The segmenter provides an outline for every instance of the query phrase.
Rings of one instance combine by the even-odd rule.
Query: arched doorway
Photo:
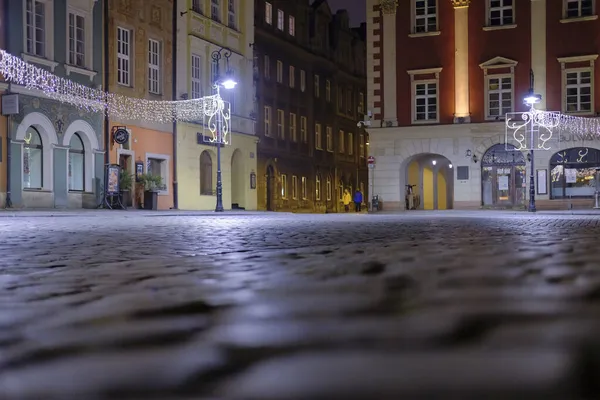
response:
[[[482,203],[484,206],[501,207],[517,207],[524,206],[526,201],[527,186],[526,177],[526,162],[523,153],[517,150],[513,145],[507,144],[496,144],[488,149],[481,160],[482,176]]]
[[[410,158],[406,165],[404,185],[401,189],[401,197],[404,202],[405,209],[444,210],[453,208],[454,181],[453,170],[453,166],[449,159],[439,154],[419,154]],[[407,195],[407,185],[411,185],[413,195]]]
[[[243,209],[245,206],[245,189],[246,175],[244,169],[243,158],[240,150],[236,149],[232,155],[231,166],[231,195],[232,209]]]
[[[274,194],[275,172],[273,166],[269,165],[266,172],[266,197],[267,195],[266,202],[266,207],[267,211],[274,211]]]
[[[596,168],[600,167],[600,151],[596,149],[584,147],[579,147],[562,150],[556,153],[550,158],[551,199],[578,198],[593,198],[596,188]]]

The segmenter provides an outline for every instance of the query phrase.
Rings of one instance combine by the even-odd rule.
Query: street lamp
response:
[[[528,210],[530,212],[536,212],[535,195],[535,168],[534,153],[535,123],[536,119],[535,116],[536,112],[535,105],[541,101],[542,96],[534,93],[534,74],[532,70],[530,72],[530,88],[528,94],[524,99],[524,104],[529,106],[530,108],[529,112],[531,117],[530,120],[530,182],[530,198]]]
[[[220,87],[222,87],[229,90],[235,88],[237,83],[234,79],[233,75],[229,67],[229,59],[231,56],[231,52],[229,49],[221,47],[220,49],[212,52],[211,57],[215,66],[215,80],[212,84],[216,94],[219,95],[218,101],[223,101],[220,97]],[[221,147],[224,146],[222,113],[220,111],[217,116],[217,133],[216,143],[217,149],[217,166],[216,203],[215,212],[223,212],[222,185],[221,160]],[[226,61],[226,72],[224,76],[220,76],[220,60],[224,57]]]

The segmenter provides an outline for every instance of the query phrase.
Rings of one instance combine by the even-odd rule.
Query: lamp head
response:
[[[539,103],[541,101],[542,97],[541,95],[532,93],[530,92],[524,99],[524,104],[531,105]]]
[[[230,78],[226,78],[225,80],[221,82],[221,85],[226,89],[234,89],[237,84],[238,83],[234,80]]]

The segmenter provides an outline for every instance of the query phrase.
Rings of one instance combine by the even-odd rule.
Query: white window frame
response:
[[[160,95],[162,89],[161,80],[162,76],[161,72],[162,54],[161,42],[155,39],[149,38],[148,41],[148,92],[153,94]]]
[[[353,132],[348,132],[348,155],[354,155],[354,137]]]
[[[264,106],[264,134],[269,137],[272,136],[271,129],[272,111],[272,107],[270,106]]]
[[[561,96],[562,112],[571,115],[590,115],[595,113],[595,92],[594,88],[595,82],[594,76],[595,66],[595,62],[598,58],[598,54],[592,55],[557,58],[558,62],[561,64],[562,80],[561,84],[562,90]],[[591,98],[590,111],[567,112],[567,74],[574,72],[590,72],[590,94]],[[568,67],[569,64],[581,64],[587,62],[590,64],[587,66],[572,68]],[[585,84],[586,87],[589,84]],[[577,85],[581,87],[582,85]]]
[[[286,174],[282,174],[281,177],[281,198],[283,199],[287,199],[288,197],[287,176]]]
[[[486,27],[494,29],[511,28],[516,27],[516,17],[515,13],[516,9],[515,4],[515,0],[512,1],[512,5],[507,6],[503,3],[507,0],[486,0]],[[492,12],[500,12],[500,25],[492,25]],[[504,15],[507,10],[512,10],[512,22],[508,24],[504,24]],[[492,2],[496,1],[500,1],[501,6],[492,6]]]
[[[435,68],[415,70],[410,70],[406,72],[410,75],[411,83],[411,116],[413,124],[430,124],[439,123],[440,107],[439,100],[440,102],[439,87],[439,78],[442,68]],[[416,120],[416,104],[418,97],[416,94],[417,84],[435,84],[437,89],[436,92],[436,120],[429,119],[421,120]],[[419,76],[429,76],[434,75],[434,79],[418,79]]]
[[[334,142],[333,138],[332,127],[330,126],[326,126],[326,148],[328,152],[334,152]]]
[[[285,113],[283,109],[278,109],[277,112],[277,137],[280,139],[285,139]]]
[[[327,201],[331,201],[333,192],[332,189],[332,181],[330,176],[328,175],[326,178],[326,199]]]
[[[22,2],[23,10],[23,45],[24,53],[34,57],[38,57],[41,59],[54,60],[53,48],[54,38],[53,32],[54,30],[54,12],[53,14],[54,5],[52,0],[26,0]],[[44,26],[42,32],[43,36],[43,40],[38,40],[35,22],[35,7],[36,3],[44,4]],[[31,1],[33,17],[32,19],[33,23],[31,27],[27,24],[27,4]],[[32,51],[27,51],[28,47],[28,33],[31,29],[32,33]],[[38,41],[43,44],[43,54],[40,54],[35,51],[36,44]]]
[[[307,198],[307,178],[304,176],[302,176],[301,179],[301,196],[302,200],[306,200]]]
[[[133,52],[133,30],[131,29],[120,26],[117,26],[117,45],[116,49],[117,55],[116,62],[117,60],[117,84],[124,86],[131,87],[133,86],[132,72],[133,70],[132,65],[134,61],[132,56]],[[128,40],[127,42],[119,39],[119,32],[127,32]],[[126,46],[128,51],[127,54],[120,51],[121,46]],[[123,70],[123,74],[127,73],[127,80],[123,79],[119,72],[119,71]],[[124,64],[126,63],[127,67],[126,70],[121,68],[120,67],[120,61]]]
[[[67,24],[66,28],[67,36],[66,56],[67,64],[79,68],[88,69],[91,65],[90,55],[91,45],[91,35],[89,33],[89,25],[90,21],[89,14],[75,9],[71,7],[68,7],[67,14]],[[83,59],[83,64],[77,64],[77,62],[73,62],[72,55],[75,61],[80,54],[77,50],[77,44],[78,42],[76,32],[74,38],[71,38],[71,15],[73,15],[75,25],[73,30],[77,31],[77,16],[83,19],[83,53],[81,54]],[[71,39],[73,39],[74,48],[71,47]]]
[[[290,88],[294,88],[295,86],[295,67],[290,65],[289,68],[289,86]]]
[[[329,102],[331,101],[331,84],[330,80],[327,79],[325,85],[325,93],[326,101]]]
[[[211,6],[211,16],[210,18],[214,21],[221,23],[222,21],[221,17],[222,6],[220,2],[220,0],[210,0]]]
[[[272,25],[272,4],[269,2],[265,2],[265,22],[270,25]]]
[[[316,98],[319,98],[320,96],[320,78],[318,74],[315,74],[314,77],[314,94]]]
[[[228,27],[234,30],[237,30],[238,23],[237,19],[236,6],[236,0],[227,0],[228,8]]]
[[[301,116],[300,119],[300,138],[303,143],[308,143],[308,139],[307,122],[307,117],[305,116]]]
[[[431,14],[427,13],[427,6],[425,6],[425,14],[417,16],[417,3],[422,1],[426,4],[428,0],[411,0],[411,33],[409,36],[413,37],[422,36],[426,36],[439,35],[439,0],[434,0],[436,1],[435,8],[435,13]],[[425,20],[425,30],[421,32],[417,32],[417,21],[422,19]],[[435,29],[431,31],[428,26],[428,19],[435,18],[436,22]]]
[[[315,123],[315,148],[318,150],[322,150],[322,127],[320,123]]]
[[[515,69],[518,63],[517,61],[497,56],[479,65],[484,74],[484,93],[485,115],[486,120],[504,120],[506,115],[492,116],[490,114],[490,109],[489,105],[490,101],[489,84],[489,79],[510,77],[512,86],[511,105],[511,112],[514,112],[515,108]]]
[[[277,29],[281,31],[284,31],[285,27],[285,15],[283,10],[279,9],[277,11]]]
[[[295,17],[291,15],[289,15],[288,18],[288,32],[290,36],[295,36]]]
[[[321,199],[321,178],[319,174],[318,173],[315,177],[315,199],[316,201],[320,201]]]
[[[306,74],[305,70],[301,70],[300,73],[300,86],[301,92],[305,92],[306,86]]]
[[[298,198],[298,180],[296,175],[292,175],[292,199],[297,200]]]
[[[364,138],[364,134],[359,134],[359,157],[361,158],[365,158],[365,149]]]
[[[170,186],[171,186],[169,181],[170,177],[170,156],[165,154],[146,153],[145,159],[146,165],[146,169],[150,159],[161,160],[161,176],[163,179],[163,184],[166,189],[158,191],[158,195],[163,196],[169,195],[170,191]]]
[[[504,120],[505,118],[506,112],[514,112],[514,74],[493,74],[489,75],[485,74],[485,86],[484,90],[485,94],[485,114],[487,120]],[[491,94],[498,94],[499,108],[499,115],[491,115]],[[508,111],[504,109],[503,105],[502,105],[504,93],[510,93],[510,108]],[[490,84],[492,79],[497,79],[499,82],[499,88],[495,90],[490,90]],[[510,79],[510,89],[503,88],[503,79]]]
[[[338,132],[338,152],[341,154],[345,153],[345,131],[340,129]]]
[[[293,142],[297,142],[298,141],[297,134],[297,118],[295,113],[290,112],[289,115],[289,125],[290,137]]]
[[[278,83],[283,83],[283,62],[279,60],[277,60],[276,74],[277,82]]]
[[[190,82],[191,84],[190,89],[191,99],[203,97],[203,90],[204,86],[203,81],[203,77],[204,61],[202,56],[197,54],[191,54],[191,64],[190,69],[191,73],[190,76],[191,78]]]
[[[598,15],[596,13],[596,0],[592,0],[592,10],[591,15],[582,15],[582,10],[583,0],[563,0],[563,18],[560,22],[564,23],[569,22],[585,21],[590,20],[594,20],[598,19]],[[569,3],[577,3],[578,15],[570,17],[568,15],[568,7]]]

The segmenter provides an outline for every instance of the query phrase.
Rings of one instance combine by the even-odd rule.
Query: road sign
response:
[[[368,164],[371,165],[375,164],[375,157],[373,156],[368,156],[367,161],[368,159]]]

